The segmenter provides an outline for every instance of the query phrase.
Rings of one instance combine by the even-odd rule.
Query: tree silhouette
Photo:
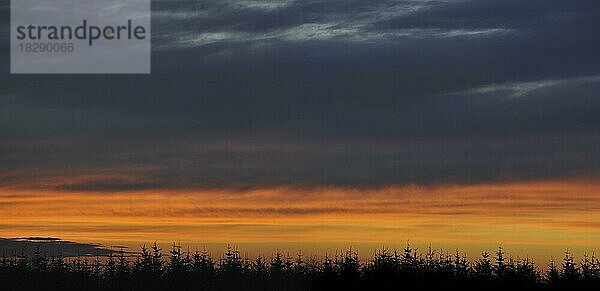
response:
[[[578,290],[600,290],[600,267],[597,257],[584,255],[579,264],[568,250],[559,266],[552,259],[543,275],[529,258],[514,259],[499,248],[492,264],[489,252],[483,252],[480,258],[471,263],[458,249],[452,256],[443,251],[433,251],[430,246],[425,254],[420,254],[408,244],[401,252],[380,249],[365,264],[361,263],[358,253],[350,249],[331,256],[327,253],[322,260],[311,256],[306,259],[299,253],[295,260],[276,251],[270,259],[260,256],[253,260],[243,259],[237,249],[229,247],[216,265],[206,250],[199,252],[183,252],[179,245],[173,244],[167,258],[163,258],[162,250],[154,243],[149,250],[143,245],[133,260],[122,249],[107,256],[64,258],[60,256],[48,257],[44,251],[36,249],[31,257],[3,255],[0,259],[0,279],[2,290],[182,290],[410,290]]]
[[[216,274],[215,273],[215,263],[212,259],[209,253],[205,249],[201,252],[196,252],[192,255],[191,262],[191,281],[193,282],[192,286],[202,290],[208,289],[212,287],[214,283]]]
[[[552,286],[556,286],[559,284],[560,278],[560,274],[557,266],[553,258],[552,258],[548,266],[548,269],[546,277],[547,282]]]
[[[495,264],[493,270],[494,274],[497,278],[502,279],[504,276],[507,268],[505,260],[505,255],[502,246],[499,246],[495,257]]]
[[[493,272],[492,264],[490,259],[490,255],[487,251],[483,251],[481,255],[481,258],[475,262],[473,267],[474,271],[477,275],[478,279],[483,280],[488,280],[492,278]]]

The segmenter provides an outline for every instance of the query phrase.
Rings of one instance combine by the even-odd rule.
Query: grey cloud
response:
[[[110,249],[104,247],[98,244],[84,243],[80,243],[62,240],[58,238],[42,237],[27,237],[23,238],[0,238],[0,251],[4,256],[22,255],[32,257],[37,250],[43,255],[54,256],[61,255],[66,257],[79,256],[93,256],[97,255],[102,256],[110,254]]]
[[[166,28],[176,33],[157,33],[158,41],[162,44],[157,47],[169,46],[196,47],[217,42],[256,42],[330,40],[335,39],[346,41],[376,40],[380,41],[388,36],[364,30],[364,27],[375,21],[406,13],[429,5],[429,2],[379,0],[375,1],[345,0],[346,1],[282,1],[266,3],[280,3],[270,9],[263,9],[270,5],[257,5],[258,1],[239,1],[169,2],[159,2],[156,6],[158,27]],[[190,7],[198,7],[202,12],[190,11]]]
[[[588,22],[600,11],[600,6],[597,1],[589,0],[580,0],[570,1],[567,6],[562,0],[534,0],[530,1],[506,0],[471,0],[469,1],[460,1],[444,2],[413,14],[382,21],[378,23],[378,27],[391,29],[406,28],[443,28],[447,29],[458,28],[502,28],[525,29],[554,28],[565,22]]]
[[[66,75],[0,76],[0,148],[0,184],[83,191],[143,190],[150,188],[254,187],[287,185],[310,186],[331,185],[369,187],[409,183],[469,183],[566,177],[597,177],[598,149],[600,75],[598,7],[595,1],[352,1],[290,1],[273,6],[242,1],[159,1],[154,7],[153,41],[158,49],[153,52],[153,75],[145,76]],[[75,182],[58,185],[47,182],[54,177],[84,176]],[[7,57],[2,55],[0,69],[8,73]],[[1,42],[0,50],[8,51],[6,42]]]
[[[165,186],[160,184],[148,182],[125,181],[120,179],[112,179],[108,180],[105,179],[97,181],[95,180],[82,183],[76,183],[59,185],[54,188],[62,191],[86,191],[107,192],[130,191],[134,191],[154,189],[158,189]]]

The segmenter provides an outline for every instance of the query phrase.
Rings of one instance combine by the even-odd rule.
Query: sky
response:
[[[231,0],[209,1],[152,1],[152,73],[148,75],[9,75],[9,0],[0,0],[0,237],[56,237],[84,243],[131,244],[178,241],[190,244],[237,244],[259,250],[287,246],[318,251],[352,245],[368,250],[385,245],[402,245],[407,241],[449,248],[460,247],[472,253],[501,244],[521,255],[560,255],[567,247],[578,252],[600,250],[600,86],[600,3],[596,0],[477,0],[457,1],[383,0],[273,1]]]

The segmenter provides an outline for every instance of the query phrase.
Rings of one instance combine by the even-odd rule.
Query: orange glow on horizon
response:
[[[162,190],[107,193],[102,192],[48,191],[16,189],[0,189],[0,229],[3,237],[48,236],[83,242],[98,242],[109,245],[122,243],[133,245],[155,241],[166,243],[176,241],[186,244],[255,244],[276,247],[280,245],[306,246],[317,251],[332,247],[361,246],[371,251],[373,247],[402,245],[409,239],[417,244],[452,248],[459,247],[475,255],[482,249],[491,249],[500,244],[513,248],[517,254],[539,256],[560,255],[567,247],[576,252],[591,251],[600,246],[600,184],[580,181],[546,181],[538,182],[479,185],[449,185],[432,187],[402,186],[374,189],[328,188],[303,189],[295,188],[276,188],[245,190]]]

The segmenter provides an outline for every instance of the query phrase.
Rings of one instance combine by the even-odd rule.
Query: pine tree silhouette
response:
[[[502,246],[499,246],[495,257],[495,264],[493,270],[494,274],[499,280],[503,280],[507,268],[505,260],[505,255]]]
[[[571,282],[575,282],[579,279],[579,275],[580,275],[576,264],[573,257],[569,251],[567,250],[564,257],[562,265],[563,275],[562,273],[563,280]]]
[[[543,276],[529,258],[520,259],[505,255],[504,250],[499,247],[492,264],[489,253],[483,252],[480,258],[471,264],[458,249],[452,256],[443,251],[436,252],[429,247],[425,254],[420,254],[408,244],[401,252],[384,249],[376,252],[367,263],[362,264],[358,254],[350,248],[333,256],[326,254],[323,260],[312,257],[305,259],[300,253],[294,261],[289,255],[284,256],[278,251],[269,259],[259,256],[253,261],[241,257],[237,249],[229,247],[217,265],[207,252],[184,253],[180,246],[173,244],[166,260],[156,243],[149,249],[143,246],[132,262],[124,251],[112,252],[105,258],[95,257],[77,257],[65,259],[61,256],[48,257],[40,248],[35,249],[31,257],[3,255],[0,259],[0,279],[2,290],[93,290],[316,290],[545,290],[600,290],[600,266],[597,257],[584,255],[578,264],[568,250],[559,266],[552,259],[546,272]]]
[[[550,286],[556,286],[559,284],[560,278],[560,274],[557,266],[553,258],[552,257],[548,266],[548,270],[546,275],[546,279]]]

